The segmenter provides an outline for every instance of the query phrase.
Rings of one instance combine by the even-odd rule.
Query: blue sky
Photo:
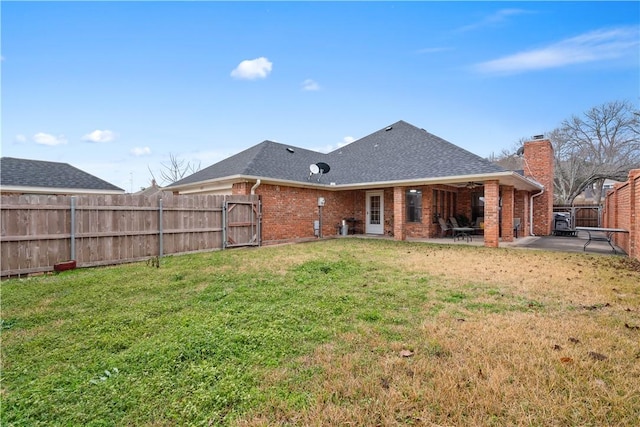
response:
[[[522,138],[552,130],[564,119],[609,101],[628,100],[637,106],[640,100],[640,9],[637,2],[85,2],[1,2],[2,156],[16,157],[69,163],[131,192],[150,185],[150,168],[158,177],[162,163],[168,164],[170,154],[203,168],[267,139],[324,153],[401,120],[405,120],[483,157],[514,146]]]

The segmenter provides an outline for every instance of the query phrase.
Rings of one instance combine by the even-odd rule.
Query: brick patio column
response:
[[[514,210],[514,186],[504,186],[501,188],[502,198],[502,218],[501,229],[502,241],[507,242],[513,242],[514,238],[513,228]]]
[[[530,235],[529,229],[530,231],[530,220],[529,215],[530,209],[529,207],[530,203],[530,199],[527,192],[523,196],[523,209],[521,213],[522,216],[521,221],[521,226],[520,231],[523,237],[526,236]]]
[[[495,180],[484,181],[484,220],[485,224],[484,233],[484,238],[485,246],[490,247],[498,247],[499,243],[499,181]]]
[[[406,206],[405,187],[394,187],[394,210],[393,208],[394,213],[393,224],[394,240],[406,240],[405,219],[405,204]]]

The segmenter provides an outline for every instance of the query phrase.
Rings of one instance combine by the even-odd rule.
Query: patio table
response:
[[[454,227],[452,228],[453,232],[453,236],[454,240],[465,238],[466,238],[467,242],[472,241],[472,237],[471,233],[473,233],[474,229],[475,228],[469,227]]]
[[[583,231],[587,232],[588,236],[588,240],[583,247],[583,251],[586,251],[586,247],[593,241],[606,241],[610,245],[612,249],[614,254],[617,254],[616,250],[614,246],[611,242],[612,236],[616,233],[628,233],[628,231],[624,229],[612,228],[590,227],[575,227],[575,230],[579,231]]]

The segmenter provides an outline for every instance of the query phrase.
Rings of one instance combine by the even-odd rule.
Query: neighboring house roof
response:
[[[158,195],[163,196],[161,195],[165,192],[163,188],[157,185],[155,179],[154,179],[149,187],[142,189],[139,191],[134,193],[134,195],[141,196],[149,197]]]
[[[2,191],[7,192],[62,194],[120,194],[126,191],[101,179],[68,164],[55,162],[3,157],[0,160],[0,187]]]
[[[461,183],[493,177],[511,185],[518,184],[521,188],[534,189],[542,188],[537,183],[478,156],[428,132],[403,121],[399,121],[330,153],[324,154],[301,148],[266,141],[208,167],[172,184],[166,188],[179,190],[193,188],[197,185],[241,179],[258,179],[287,182],[293,185],[333,186],[337,188],[362,187],[366,186],[434,182],[438,180]],[[310,165],[319,162],[327,163],[331,169],[326,176],[310,175]]]

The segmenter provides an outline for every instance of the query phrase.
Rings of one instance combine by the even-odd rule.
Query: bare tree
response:
[[[559,202],[569,204],[586,188],[591,187],[595,190],[596,204],[600,202],[603,184],[606,179],[625,180],[629,170],[640,166],[640,117],[628,101],[614,101],[589,109],[582,117],[574,116],[563,121],[559,127],[551,132],[549,136],[554,145],[555,155],[555,176],[554,183],[556,196]]]
[[[178,181],[186,176],[194,173],[200,170],[201,166],[200,161],[196,164],[179,158],[175,155],[169,152],[169,163],[161,163],[160,173],[161,185],[170,184]],[[153,180],[157,181],[154,173],[149,166],[148,168]]]
[[[527,141],[531,138],[523,137],[518,142],[513,143],[511,147],[506,149],[502,149],[497,155],[493,153],[488,157],[488,160],[508,170],[520,170],[524,169],[522,156],[518,154],[519,149],[525,144],[523,143]]]
[[[584,178],[588,173],[586,170],[586,165],[582,158],[576,154],[579,150],[579,148],[562,129],[558,128],[548,133],[549,140],[553,141],[555,170],[554,177],[554,196],[556,203],[570,205],[577,195],[578,195],[586,188],[587,184]]]

